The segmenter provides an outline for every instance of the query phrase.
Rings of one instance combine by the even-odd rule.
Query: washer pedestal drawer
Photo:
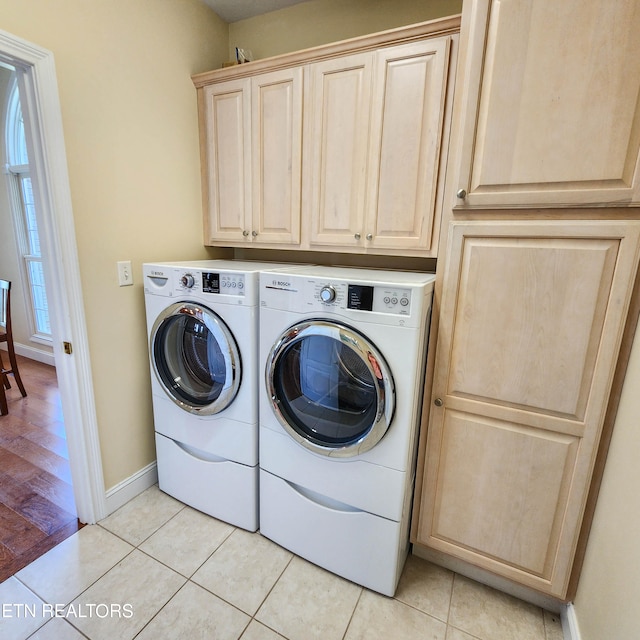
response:
[[[262,469],[260,473],[260,531],[263,535],[296,554],[332,572],[356,583],[388,596],[394,595],[408,553],[408,540],[403,540],[406,529],[401,523],[386,519],[354,508],[288,482]]]
[[[216,518],[250,531],[256,531],[258,527],[258,466],[245,466],[179,443],[156,432],[155,436],[158,465],[159,486],[161,490],[192,507]]]

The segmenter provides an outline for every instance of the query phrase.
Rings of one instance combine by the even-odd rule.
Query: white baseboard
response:
[[[106,500],[107,515],[109,515],[147,489],[157,483],[158,479],[157,468],[157,463],[153,462],[128,478],[109,489],[105,494]]]
[[[561,612],[561,617],[564,640],[581,640],[577,618],[575,612],[574,604],[570,603],[565,606]]]
[[[14,341],[14,348],[17,355],[53,366],[55,366],[54,354],[48,351],[25,345],[16,343]],[[2,345],[2,349],[6,351],[6,345]]]

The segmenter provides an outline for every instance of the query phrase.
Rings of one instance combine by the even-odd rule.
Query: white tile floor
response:
[[[297,557],[258,534],[251,534],[199,513],[152,487],[97,525],[85,528],[0,585],[0,636],[3,640],[42,639],[50,640],[105,639],[111,640],[136,638],[144,640],[180,639],[251,640],[389,640],[563,640],[558,617],[410,555],[395,598],[384,597],[340,578]]]

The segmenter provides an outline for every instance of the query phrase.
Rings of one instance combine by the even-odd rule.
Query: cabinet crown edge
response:
[[[200,88],[212,84],[238,78],[248,77],[260,72],[276,70],[302,64],[328,59],[350,53],[363,52],[387,46],[406,43],[427,38],[456,34],[460,31],[461,15],[458,14],[344,40],[254,61],[239,65],[195,74],[190,77],[195,87]]]

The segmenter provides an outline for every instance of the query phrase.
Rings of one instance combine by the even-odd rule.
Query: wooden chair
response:
[[[7,343],[7,346],[10,368],[5,369],[2,359],[2,350],[0,350],[0,415],[4,415],[8,414],[8,407],[5,390],[12,388],[8,378],[8,374],[13,374],[14,378],[23,397],[28,396],[21,379],[19,372],[14,349],[12,332],[10,299],[11,283],[12,282],[0,279],[0,343]]]

